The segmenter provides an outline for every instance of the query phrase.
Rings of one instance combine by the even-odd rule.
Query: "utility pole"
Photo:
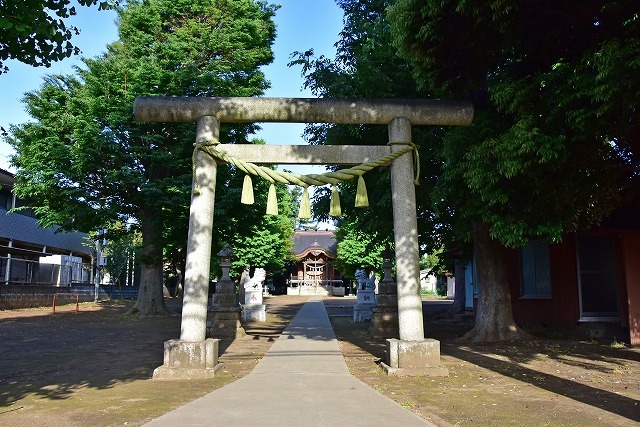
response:
[[[96,244],[96,258],[95,285],[95,290],[94,303],[98,303],[99,294],[99,290],[101,279],[101,272],[102,266],[106,264],[103,260],[102,253],[103,247],[106,246],[107,242],[106,238],[107,230],[100,226],[98,229]]]

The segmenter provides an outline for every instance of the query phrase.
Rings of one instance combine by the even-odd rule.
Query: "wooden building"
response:
[[[629,342],[634,346],[640,345],[640,204],[617,212],[599,226],[586,233],[565,235],[560,244],[549,244],[543,241],[534,241],[517,250],[504,249],[514,317],[519,325],[534,330],[555,329],[559,328],[578,335],[597,338],[601,337]],[[467,308],[471,309],[475,304],[477,289],[472,265],[467,271]]]
[[[303,295],[325,295],[344,294],[341,275],[334,267],[334,263],[336,251],[336,242],[332,231],[296,231],[293,236],[294,244],[294,255],[298,261],[292,268],[287,291],[288,294]]]

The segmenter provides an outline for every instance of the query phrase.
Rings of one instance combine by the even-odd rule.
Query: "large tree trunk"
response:
[[[466,299],[465,295],[466,291],[465,286],[465,263],[460,260],[455,260],[455,271],[454,273],[455,281],[454,300],[452,306],[444,312],[435,316],[435,318],[453,318],[457,314],[465,314],[465,305]]]
[[[455,270],[454,272],[455,276],[454,299],[452,307],[452,315],[460,314],[464,314],[465,312],[466,291],[465,286],[465,263],[461,260],[455,260]]]
[[[506,276],[506,272],[501,245],[490,237],[488,223],[473,223],[473,229],[474,251],[476,266],[478,289],[478,302],[476,318],[474,327],[461,338],[462,341],[475,342],[487,342],[510,341],[531,338],[528,334],[518,327],[513,318],[510,291]]]
[[[156,217],[142,214],[140,219],[141,223],[142,239],[142,247],[140,259],[141,270],[140,271],[140,283],[137,301],[127,314],[154,315],[164,315],[172,313],[165,304],[163,289],[163,257],[161,241],[160,226]]]

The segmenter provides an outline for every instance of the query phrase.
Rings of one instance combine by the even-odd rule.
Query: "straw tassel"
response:
[[[364,208],[369,206],[368,196],[365,183],[363,177],[359,176],[357,184],[357,189],[355,203],[355,207]]]
[[[301,199],[298,217],[300,219],[311,219],[311,212],[309,195],[307,187],[304,187]]]
[[[266,214],[269,215],[278,215],[278,207],[276,194],[275,185],[272,183],[269,188],[267,203],[267,207]]]
[[[250,205],[254,204],[254,197],[252,184],[252,180],[250,175],[245,175],[242,190],[241,203],[244,204]]]
[[[340,198],[338,190],[336,185],[332,185],[332,194],[330,204],[330,216],[334,217],[338,217],[341,216],[341,211]]]

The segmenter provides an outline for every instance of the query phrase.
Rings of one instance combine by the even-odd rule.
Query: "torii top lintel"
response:
[[[215,116],[220,122],[235,123],[261,122],[319,123],[362,124],[389,124],[393,119],[401,117],[408,119],[412,125],[471,125],[474,111],[471,102],[463,101],[413,99],[337,99],[315,98],[269,98],[247,97],[137,97],[134,106],[134,115],[137,120],[147,122],[197,122],[201,116]]]

